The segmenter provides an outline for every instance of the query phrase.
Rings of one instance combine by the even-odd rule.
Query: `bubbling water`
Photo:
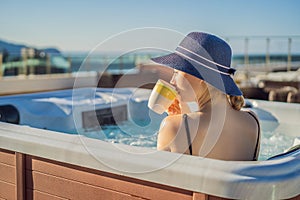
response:
[[[82,131],[82,135],[91,138],[99,139],[107,142],[114,143],[119,143],[134,146],[144,147],[154,149],[156,149],[157,141],[158,126],[147,127],[145,123],[144,125],[145,129],[141,124],[141,129],[137,129],[136,127],[132,126],[132,122],[126,121],[116,125],[102,126],[101,129],[93,129]],[[259,160],[265,160],[270,157],[283,152],[292,147],[295,136],[286,135],[281,132],[275,131],[262,130],[261,135],[261,143],[259,156]]]
[[[132,122],[126,121],[121,123],[117,125],[112,125],[102,126],[101,129],[93,129],[82,131],[81,130],[82,135],[86,136],[86,137],[98,139],[109,142],[114,143],[120,143],[128,145],[135,146],[146,147],[155,149],[156,147],[157,136],[158,128],[151,127],[143,128],[141,133],[141,129],[137,129],[136,127],[132,126]]]

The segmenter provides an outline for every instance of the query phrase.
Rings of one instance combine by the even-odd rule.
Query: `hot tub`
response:
[[[243,162],[218,160],[160,151],[150,148],[108,142],[88,137],[83,134],[67,134],[60,132],[39,129],[25,125],[18,125],[0,122],[0,197],[5,199],[26,197],[30,199],[48,198],[85,199],[178,199],[228,198],[233,199],[284,199],[299,198],[300,188],[300,150],[295,150],[288,154],[281,155],[268,160],[264,158],[259,161],[251,161]],[[275,137],[271,133],[276,131],[294,139],[295,145],[299,140],[299,134],[300,104],[291,104],[249,100],[248,106],[259,114],[263,129],[268,129],[267,136],[262,145],[268,142],[272,144],[269,148],[274,148],[274,145],[280,145],[283,141],[281,136]],[[148,120],[148,116],[141,114],[144,108],[146,91],[135,92],[131,89],[125,88],[115,93],[121,98],[128,109],[127,118],[132,121]],[[3,97],[20,111],[20,123],[25,121],[24,115],[25,104],[15,103],[19,97]],[[90,107],[77,101],[79,110],[73,109],[70,118],[76,113],[74,119],[79,120],[83,112],[90,111]],[[54,92],[51,97],[30,98],[43,102],[52,98],[57,102],[58,96],[65,100],[67,97]],[[60,107],[60,113],[69,113],[67,107]],[[95,110],[100,109],[94,100]],[[41,107],[39,111],[47,110],[46,107]],[[107,94],[113,91],[103,89]],[[95,89],[90,89],[95,93]],[[122,104],[113,104],[117,106]]]
[[[161,199],[199,199],[208,198],[212,199],[216,197],[239,199],[289,199],[300,195],[300,150],[296,151],[289,155],[266,161],[246,162],[224,161],[158,151],[152,149],[119,144],[114,144],[78,135],[67,134],[0,122],[0,197],[6,199],[25,196],[29,199],[51,198],[56,199],[62,198],[71,199]]]
[[[130,145],[156,148],[156,134],[163,118],[167,116],[166,113],[159,115],[149,109],[147,104],[151,90],[138,88],[80,88],[78,89],[17,95],[0,97],[0,121],[8,122],[38,128],[73,134],[78,134],[115,143],[121,143]],[[272,133],[279,128],[278,116],[274,116],[271,111],[266,109],[267,105],[258,106],[258,101],[246,100],[245,109],[250,109],[258,115],[263,133],[264,137],[262,141],[269,147],[275,143],[281,143],[283,147],[271,148],[275,154],[280,152],[292,144],[286,144],[287,139],[283,139],[279,142],[281,135],[277,136]],[[261,153],[263,157],[259,158],[264,160],[273,153],[262,148]],[[196,109],[194,104],[190,104],[191,110]],[[269,143],[270,136],[274,136],[270,139],[275,140],[273,143]]]

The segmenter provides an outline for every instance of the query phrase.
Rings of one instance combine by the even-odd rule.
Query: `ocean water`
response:
[[[86,53],[77,54],[75,53],[71,54],[67,54],[64,56],[70,58],[71,62],[71,69],[73,72],[80,71],[100,71],[100,72],[104,71],[116,73],[120,73],[125,71],[131,69],[135,68],[138,63],[145,62],[149,62],[150,58],[165,55],[165,53],[159,52],[142,52],[136,51],[138,52],[133,52],[125,54],[121,56],[114,54],[93,54],[89,55]],[[248,59],[250,64],[266,63],[266,58],[265,54],[251,54]],[[245,63],[245,57],[242,53],[237,55],[233,55],[231,64],[233,68],[237,68],[240,65]],[[275,54],[270,56],[270,62],[287,62],[287,54]],[[300,62],[300,54],[296,54],[292,56],[291,61],[296,62]]]
[[[115,53],[109,54],[93,54],[89,55],[85,54],[72,54],[64,56],[70,58],[71,62],[71,71],[75,72],[80,71],[95,71],[100,72],[119,73],[123,73],[127,71],[136,67],[139,63],[144,62],[150,62],[150,58],[162,55],[161,53],[157,53],[151,52],[152,53],[138,52],[131,52],[133,53],[128,53],[121,56]]]

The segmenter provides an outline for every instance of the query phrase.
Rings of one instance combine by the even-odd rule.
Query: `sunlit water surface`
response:
[[[102,126],[101,129],[93,129],[81,131],[80,130],[81,134],[87,137],[98,139],[112,143],[120,143],[133,146],[138,146],[150,148],[155,149],[156,147],[157,136],[159,125],[160,124],[150,127],[145,124],[141,123],[138,125],[129,121],[126,121],[114,126]],[[261,144],[260,149],[259,160],[265,160],[270,157],[280,153],[284,152],[292,146],[295,139],[295,135],[288,135],[284,134],[276,129],[275,131],[261,130]],[[283,130],[285,125],[281,126],[283,127],[278,130]]]

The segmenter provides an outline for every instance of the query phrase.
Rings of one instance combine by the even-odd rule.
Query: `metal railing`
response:
[[[268,71],[272,71],[272,64],[280,62],[286,64],[286,71],[292,71],[292,62],[300,61],[300,35],[296,35],[294,36],[246,36],[248,37],[236,36],[226,37],[226,39],[232,47],[233,51],[233,55],[242,55],[243,59],[242,62],[236,63],[234,67],[251,68],[252,65],[259,64],[264,65],[264,70]],[[264,59],[257,62],[256,58],[264,56]]]
[[[287,71],[299,68],[300,56],[300,35],[294,36],[229,36],[225,38],[231,46],[233,51],[232,67],[242,70],[250,72],[254,70],[269,72],[275,69],[281,68]],[[108,54],[101,54],[89,56],[83,55],[75,55],[69,54],[64,58],[69,64],[69,68],[65,69],[64,73],[77,72],[78,70],[85,71],[102,71],[108,69],[112,72],[121,73],[127,70],[135,67],[137,62],[141,62],[149,60],[151,57],[159,55],[161,53],[134,53],[121,56],[117,58]],[[53,66],[50,55],[46,55],[46,58],[42,60],[34,58],[34,53],[31,48],[23,50],[19,61],[7,61],[3,62],[4,56],[0,53],[0,77],[4,76],[7,74],[5,70],[15,67],[17,71],[16,75],[28,75],[35,74],[35,66],[43,66],[46,68],[42,73],[49,74],[53,73],[51,69]]]

